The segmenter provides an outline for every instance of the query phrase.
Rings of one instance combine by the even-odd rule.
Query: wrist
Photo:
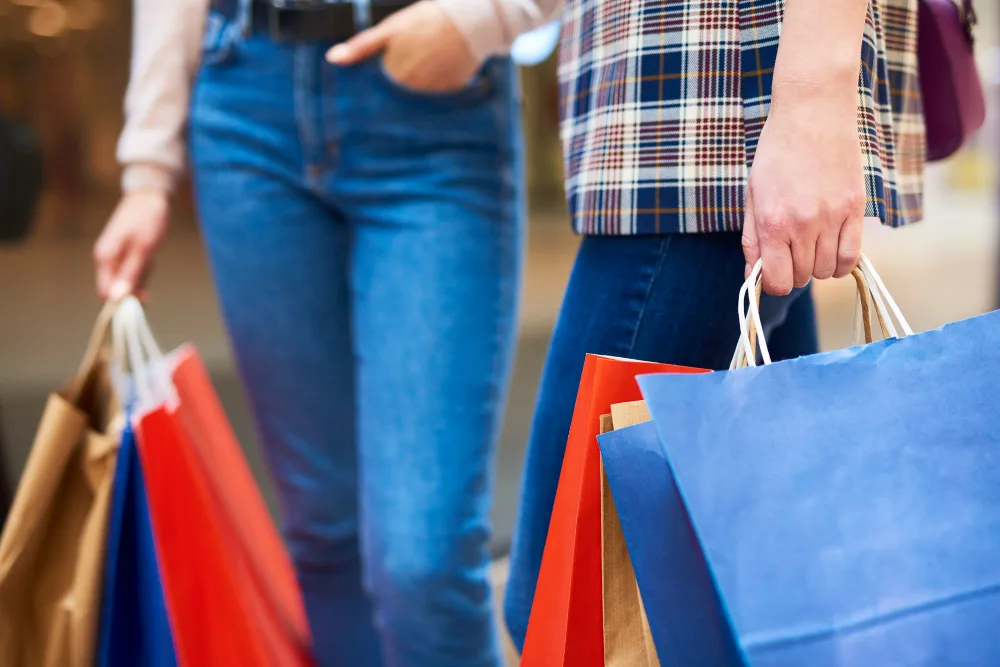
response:
[[[505,52],[509,46],[507,37],[504,33],[502,17],[498,15],[496,3],[492,0],[432,0],[437,6],[452,22],[460,33],[477,64],[482,64],[487,58]]]
[[[167,193],[159,190],[135,190],[124,193],[120,201],[119,206],[131,211],[139,211],[148,224],[164,228],[169,225],[172,209],[171,200]]]
[[[158,194],[168,201],[176,186],[178,176],[174,171],[158,164],[150,163],[130,163],[125,166],[122,174],[121,187],[125,195],[136,193]]]
[[[860,69],[860,59],[854,59],[853,66],[835,66],[829,63],[820,68],[804,71],[799,68],[775,68],[772,89],[772,109],[778,111],[800,107],[821,110],[825,113],[845,113],[856,114],[858,105],[858,84]]]
[[[853,106],[857,104],[858,83],[860,78],[863,23],[854,27],[855,19],[851,18],[848,26],[835,26],[823,31],[817,21],[825,18],[826,22],[835,21],[834,17],[818,17],[810,14],[805,24],[805,17],[788,15],[780,37],[773,75],[773,96],[781,101],[810,100],[850,100]],[[800,0],[789,9],[801,13],[806,9]]]
[[[169,209],[171,205],[171,198],[169,194],[161,190],[152,189],[146,190],[138,189],[124,192],[122,196],[123,198],[156,202]]]

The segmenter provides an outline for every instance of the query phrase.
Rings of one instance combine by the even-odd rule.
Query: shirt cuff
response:
[[[491,56],[506,53],[514,37],[506,34],[504,17],[498,14],[498,0],[436,0],[437,4],[454,23],[464,37],[469,48],[480,64]]]
[[[173,192],[177,184],[179,175],[169,168],[153,163],[134,163],[125,166],[122,176],[121,184],[123,192],[128,193],[132,192],[147,191],[162,192],[168,194]]]

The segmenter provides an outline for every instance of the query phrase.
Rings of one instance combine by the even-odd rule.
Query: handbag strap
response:
[[[965,35],[970,45],[974,44],[974,30],[979,21],[973,4],[973,0],[950,0],[955,6],[959,16],[959,21],[965,33]]]
[[[953,0],[959,12],[960,20],[967,29],[973,28],[978,22],[978,18],[973,5],[973,0]]]

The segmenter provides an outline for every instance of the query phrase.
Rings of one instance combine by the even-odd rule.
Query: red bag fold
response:
[[[641,400],[642,396],[635,377],[655,373],[702,373],[706,370],[593,355],[587,355],[581,378],[525,640],[521,667],[604,667],[601,548],[601,494],[599,436],[601,415],[609,414],[612,404]]]
[[[235,665],[242,667],[313,666],[308,625],[294,569],[201,360],[193,348],[186,347],[171,355],[172,379],[178,399],[175,405],[160,406],[136,418],[135,428],[168,612],[180,666]]]

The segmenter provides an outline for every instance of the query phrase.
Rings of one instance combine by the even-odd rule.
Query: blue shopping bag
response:
[[[731,635],[718,631],[726,625],[725,613],[718,600],[704,556],[690,523],[652,421],[609,432],[598,437],[602,458],[643,603],[662,665],[740,665],[741,657]],[[660,646],[669,647],[687,640],[703,650],[703,663],[688,662],[684,659],[669,661]],[[677,593],[672,587],[684,586],[682,608],[677,602]],[[698,619],[699,623],[688,623],[686,619]]]
[[[96,663],[98,667],[177,667],[177,662],[161,584],[142,471],[131,426],[126,426],[122,436],[115,473],[108,541],[106,571]]]
[[[604,437],[605,463],[659,656],[663,665],[779,667],[1000,665],[1000,483],[1000,413],[996,398],[1000,375],[1000,313],[994,313],[923,334],[767,366],[699,376],[655,375],[638,379],[660,437],[655,445],[649,428],[632,428],[633,444],[610,445],[614,433]]]

